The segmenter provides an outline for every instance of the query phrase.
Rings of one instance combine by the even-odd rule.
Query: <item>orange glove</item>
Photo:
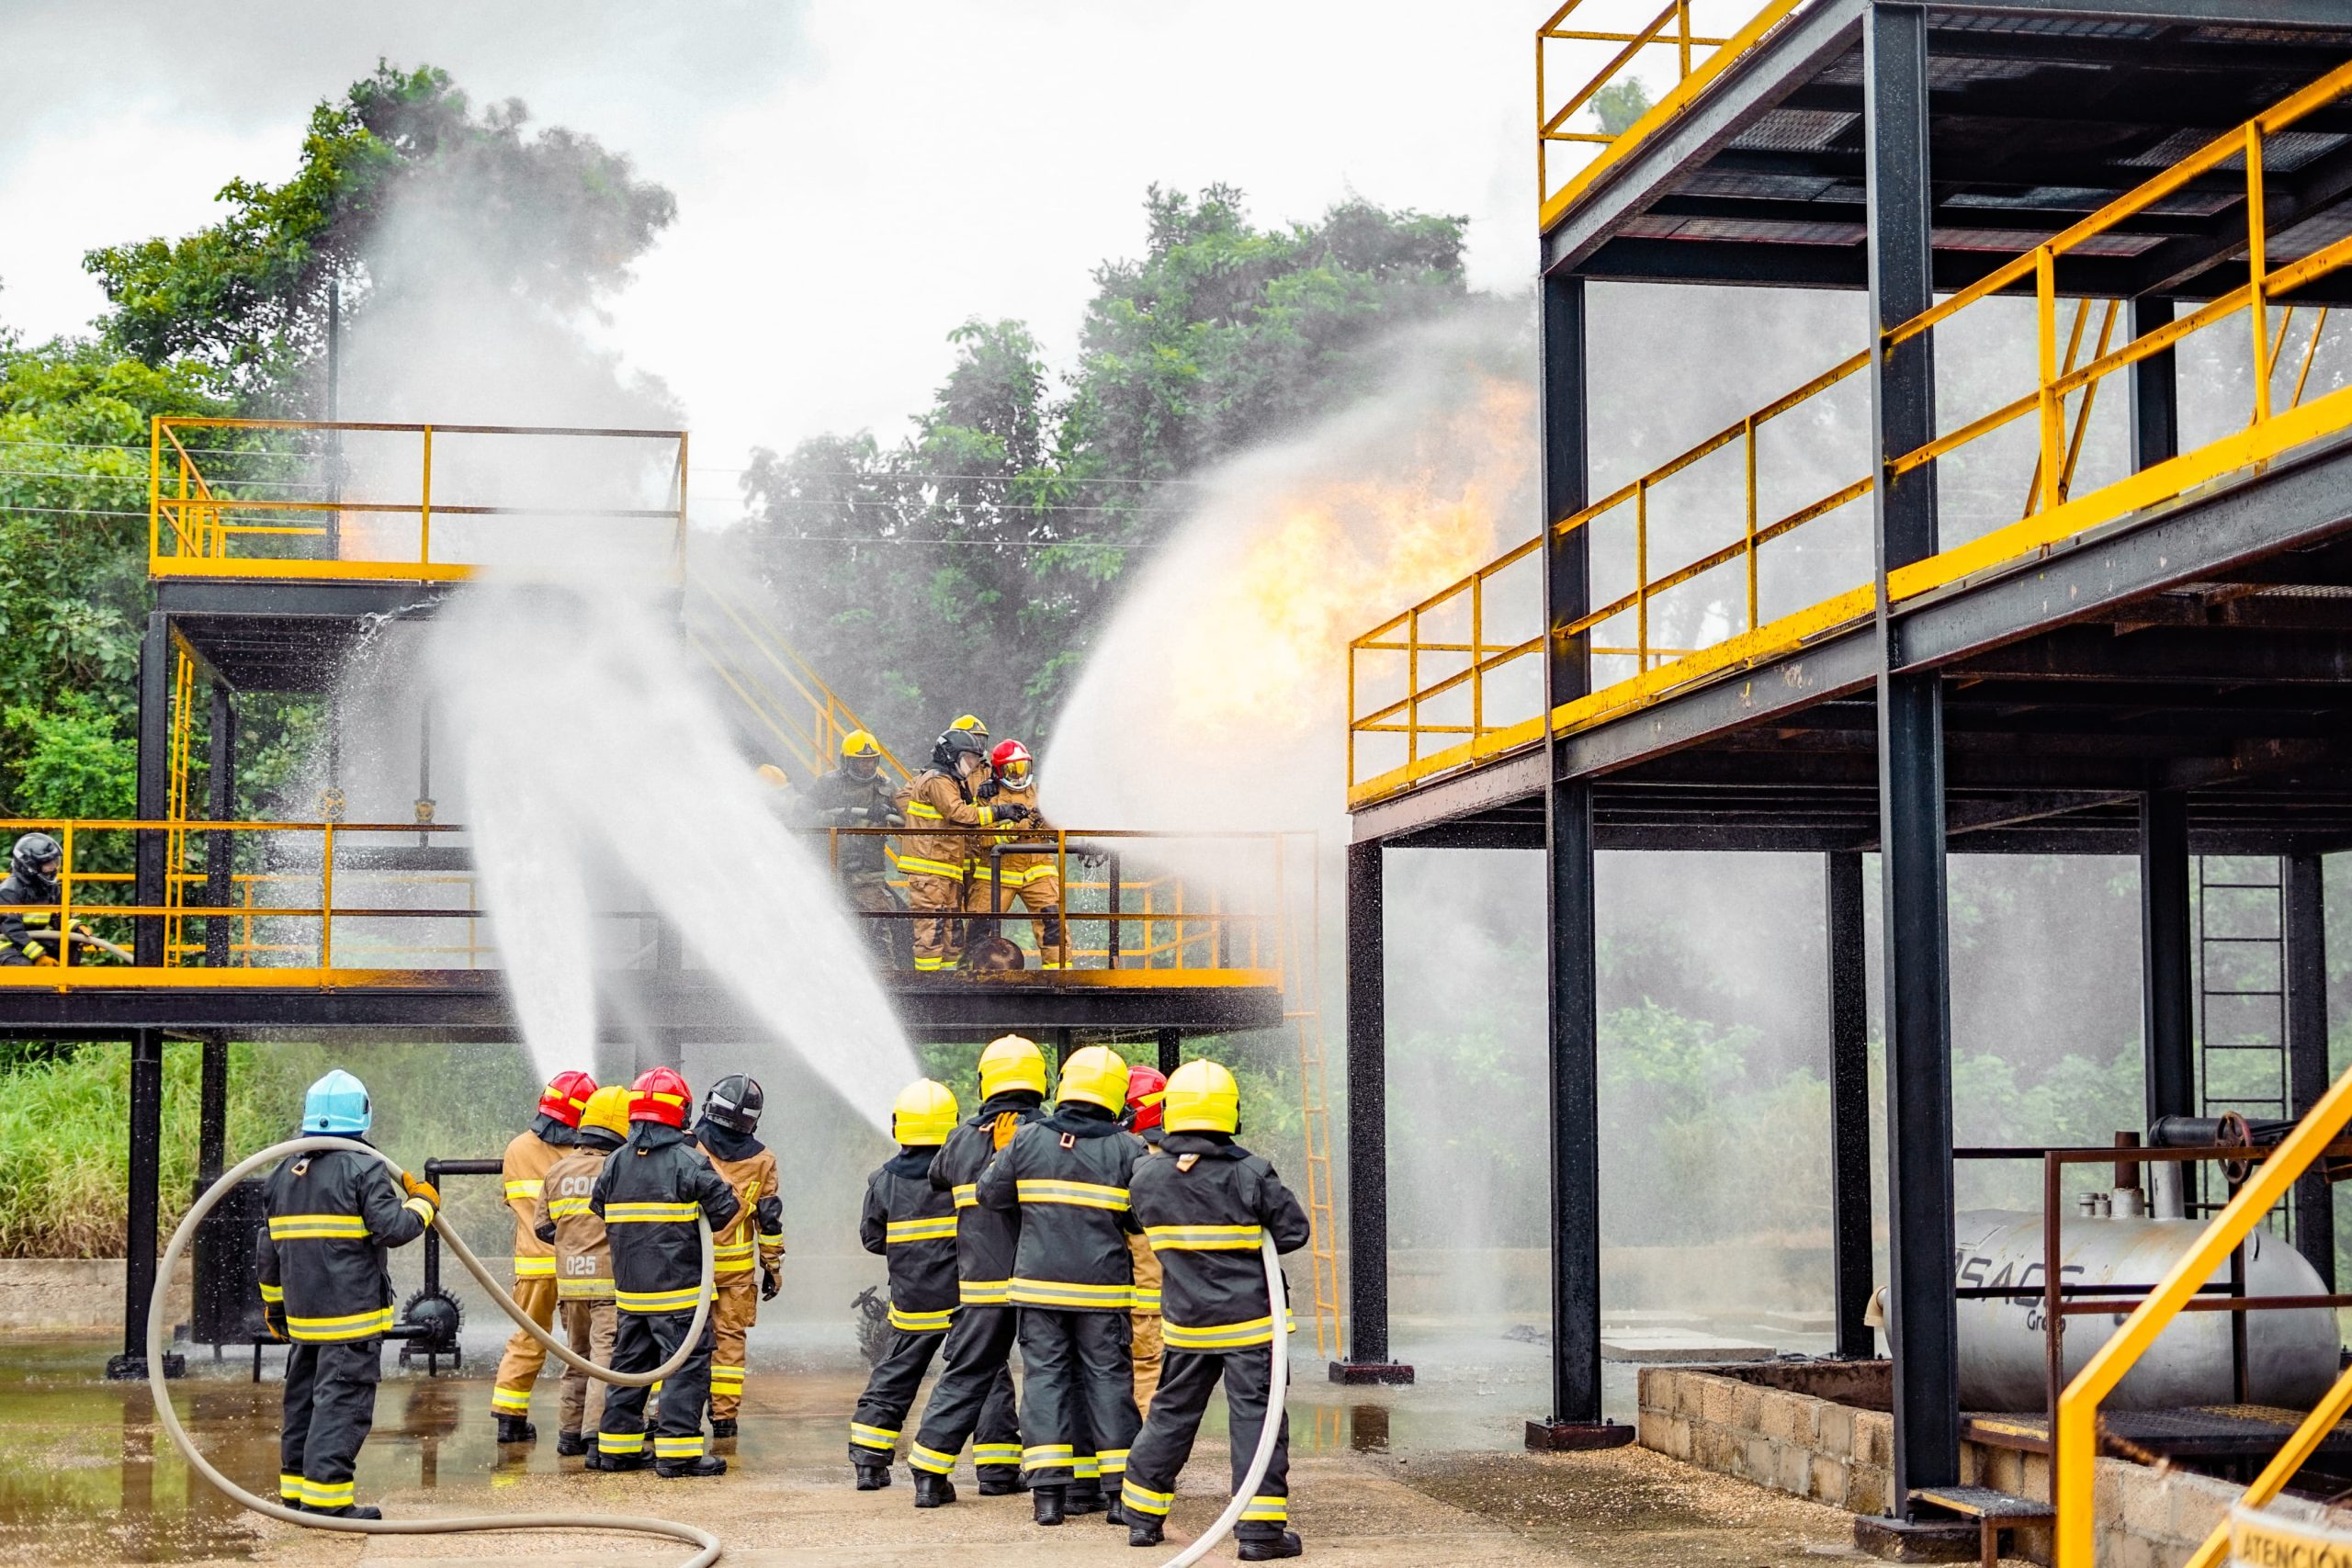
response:
[[[57,966],[57,959],[44,952],[32,960],[33,966]]]
[[[441,1197],[434,1184],[403,1170],[401,1179],[404,1190],[410,1197],[422,1197],[437,1211],[442,1207]]]

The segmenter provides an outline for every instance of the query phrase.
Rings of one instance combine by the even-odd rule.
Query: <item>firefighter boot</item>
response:
[[[1297,1533],[1285,1530],[1278,1536],[1245,1539],[1239,1542],[1237,1556],[1241,1562],[1259,1562],[1298,1557],[1303,1554],[1303,1544]]]
[[[711,1418],[710,1430],[713,1440],[736,1438],[738,1433],[738,1422],[736,1417],[715,1417]]]
[[[1106,1506],[1104,1489],[1098,1479],[1073,1480],[1068,1486],[1065,1494],[1064,1506],[1066,1514],[1075,1515],[1103,1511]]]
[[[580,1457],[589,1452],[587,1438],[582,1432],[560,1432],[556,1450],[560,1457]]]
[[[1127,1522],[1121,1501],[1116,1494],[1110,1494],[1105,1511],[1105,1523],[1114,1526],[1125,1526]]]
[[[856,1490],[866,1491],[885,1489],[892,1483],[891,1469],[888,1464],[860,1464],[854,1465]]]
[[[1161,1518],[1139,1513],[1128,1522],[1128,1545],[1135,1548],[1147,1548],[1161,1545],[1164,1541],[1164,1526]]]
[[[725,1473],[728,1467],[726,1459],[707,1455],[685,1459],[655,1461],[656,1475],[662,1479],[714,1477]]]
[[[589,1453],[586,1459],[586,1469],[599,1472],[632,1472],[646,1468],[650,1457],[642,1452],[625,1454],[617,1454],[597,1451]]]
[[[917,1471],[914,1474],[914,1506],[918,1508],[933,1508],[954,1503],[957,1495],[956,1488],[948,1476],[925,1471]]]
[[[536,1442],[536,1427],[524,1416],[501,1414],[497,1417],[497,1428],[496,1442],[502,1445]]]
[[[1026,1489],[1017,1478],[1010,1480],[991,1480],[984,1477],[978,1483],[978,1495],[992,1496],[1017,1495]]]
[[[1058,1527],[1065,1521],[1065,1487],[1058,1485],[1033,1486],[1031,1490],[1034,1520],[1039,1526]]]
[[[382,1517],[380,1509],[372,1506],[348,1505],[340,1507],[322,1509],[314,1507],[307,1507],[304,1511],[329,1517],[360,1520],[380,1520]]]

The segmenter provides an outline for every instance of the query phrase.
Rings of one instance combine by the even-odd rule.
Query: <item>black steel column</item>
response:
[[[1835,852],[1825,856],[1832,1190],[1833,1261],[1837,1356],[1864,1359],[1875,1354],[1874,1332],[1865,1321],[1874,1284],[1873,1271],[1867,1029],[1867,969],[1863,899],[1863,857],[1860,852]]]
[[[237,715],[232,689],[217,679],[211,685],[207,815],[215,821],[236,820],[238,732]],[[213,830],[205,835],[206,904],[224,908],[233,903],[234,836],[226,830]],[[205,921],[206,964],[211,967],[226,967],[231,963],[234,923],[224,916]]]
[[[108,1379],[143,1379],[149,1371],[144,1348],[149,1303],[157,1284],[164,1036],[159,1031],[138,1031],[131,1039],[129,1089],[128,1170],[124,1341],[122,1353],[107,1361]],[[181,1357],[166,1352],[166,1375],[177,1376],[183,1369]]]
[[[226,1167],[225,1124],[228,1091],[228,1038],[225,1032],[212,1032],[201,1037],[198,1187],[199,1190],[215,1181]]]
[[[140,655],[136,806],[138,818],[154,821],[167,816],[169,796],[171,650],[167,618],[162,611],[151,612]],[[166,902],[166,835],[159,829],[136,834],[134,895],[141,907],[160,908]],[[138,965],[159,968],[164,962],[164,929],[163,918],[141,917],[134,920],[134,953]]]
[[[1348,1236],[1350,1292],[1345,1361],[1329,1364],[1330,1380],[1341,1383],[1410,1382],[1413,1369],[1391,1361],[1388,1339],[1387,1193],[1383,849],[1377,840],[1349,844],[1346,861]]]
[[[2132,457],[2134,470],[2146,468],[2178,455],[2177,389],[2175,351],[2168,348],[2133,363],[2128,383],[2132,436]],[[2130,329],[2135,339],[2172,322],[2176,315],[2173,299],[2150,296],[2132,299]]]
[[[2291,1114],[2299,1118],[2309,1111],[2330,1086],[2326,959],[2322,858],[2314,853],[2282,856],[2285,1025]],[[2292,1198],[2293,1233],[2298,1247],[2334,1293],[2337,1276],[2332,1189],[2316,1166],[2296,1182]]]
[[[1890,1512],[1908,1520],[1912,1490],[1960,1480],[1955,1300],[1953,1295],[1950,987],[1946,902],[1944,766],[1940,680],[1934,672],[1907,673],[1885,594],[1888,570],[1930,556],[1938,546],[1934,464],[1892,478],[1887,464],[1934,437],[1932,333],[1873,353],[1872,399],[1880,462],[1873,495],[1877,535],[1881,829],[1887,1033],[1887,1165],[1891,1197],[1889,1341],[1893,1357],[1894,1470]],[[1871,322],[1881,335],[1932,304],[1926,13],[1875,6],[1865,11],[1864,61]]]
[[[2141,876],[2143,964],[2143,1079],[2146,1117],[2151,1123],[2165,1115],[2192,1115],[2197,1113],[2191,984],[2191,900],[2187,798],[2180,791],[2147,792],[2142,802]]]
[[[1163,1076],[1172,1075],[1182,1061],[1182,1032],[1173,1029],[1160,1029],[1156,1035],[1157,1066]]]

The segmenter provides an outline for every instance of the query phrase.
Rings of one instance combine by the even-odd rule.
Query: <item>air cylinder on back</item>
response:
[[[1960,1398],[1964,1409],[1985,1411],[2038,1410],[2046,1405],[2042,1220],[2038,1213],[1976,1209],[1960,1214],[1956,1227],[1957,1283],[1963,1287],[2007,1286],[2036,1292],[2029,1299],[1962,1299],[1958,1303]],[[2105,1402],[2108,1408],[2146,1409],[2233,1403],[2230,1313],[2191,1311],[2174,1320]],[[2246,1313],[2248,1396],[2252,1403],[2308,1409],[2325,1394],[2338,1372],[2339,1341],[2333,1312],[2316,1307]],[[2206,1228],[2201,1221],[2069,1215],[2061,1222],[2060,1269],[2064,1284],[2154,1286]],[[2324,1295],[2328,1292],[2308,1261],[2275,1235],[2257,1228],[2246,1240],[2248,1296]],[[2064,1338],[2064,1373],[2072,1378],[2113,1334],[2126,1313],[2068,1315]],[[2226,1262],[2211,1282],[2227,1283]]]

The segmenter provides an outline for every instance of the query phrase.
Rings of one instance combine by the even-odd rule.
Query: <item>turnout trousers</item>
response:
[[[934,972],[955,968],[962,952],[960,916],[965,894],[960,878],[917,874],[909,877],[909,905],[918,917],[913,922],[913,967],[919,972]]]
[[[1020,1415],[1024,1472],[1032,1487],[1066,1487],[1079,1478],[1079,1459],[1091,1449],[1103,1483],[1117,1486],[1125,1471],[1139,1421],[1133,1393],[1129,1317],[1125,1310],[1069,1310],[1027,1306],[1020,1309],[1019,1338],[1024,1368]]]
[[[874,871],[845,873],[842,881],[843,895],[851,908],[863,914],[895,916],[906,911],[889,883],[888,872]],[[881,960],[902,969],[911,964],[909,922],[897,919],[861,919],[862,935]]]
[[[576,1299],[561,1301],[559,1314],[569,1348],[602,1366],[611,1366],[616,1335],[616,1308],[613,1300]],[[607,1384],[567,1365],[560,1380],[560,1432],[571,1436],[594,1429],[600,1420]]]
[[[497,1369],[492,1400],[494,1415],[504,1416],[526,1416],[532,1390],[546,1360],[545,1348],[518,1326],[506,1344]],[[549,1258],[549,1272],[545,1276],[516,1278],[510,1288],[514,1300],[540,1328],[551,1330],[557,1314],[558,1285]]]
[[[325,1513],[353,1506],[356,1459],[372,1427],[373,1410],[380,1374],[381,1339],[374,1337],[353,1342],[293,1342],[288,1350],[284,1385],[279,1489],[280,1502]]]
[[[1161,1314],[1137,1310],[1132,1315],[1132,1356],[1136,1396],[1139,1413],[1148,1419],[1150,1404],[1160,1380],[1164,1359]]]
[[[1123,1507],[1134,1515],[1164,1517],[1170,1510],[1178,1476],[1187,1461],[1210,1397],[1221,1377],[1224,1382],[1230,1437],[1232,1486],[1240,1487],[1259,1442],[1268,1409],[1271,1382],[1271,1347],[1259,1346],[1225,1352],[1168,1351],[1150,1415],[1135,1441],[1122,1494]],[[1242,1540],[1278,1538],[1287,1528],[1287,1420],[1285,1415],[1268,1469],[1239,1517],[1235,1533]]]
[[[732,1418],[738,1414],[744,1382],[747,1333],[755,1319],[758,1302],[754,1272],[717,1274],[714,1305],[715,1348],[710,1368],[710,1414],[714,1419]]]
[[[707,1321],[698,1348],[662,1384],[653,1436],[653,1457],[658,1461],[693,1460],[706,1452],[702,1413],[707,1399],[716,1330]],[[694,1314],[687,1311],[658,1314],[616,1313],[612,1368],[624,1371],[647,1371],[665,1362],[682,1344]],[[598,1450],[615,1456],[640,1455],[645,1451],[647,1388],[609,1386],[599,1426]]]
[[[1017,1332],[1016,1310],[1004,1305],[962,1305],[944,1337],[944,1361],[910,1451],[910,1465],[916,1470],[948,1474],[967,1440],[973,1441],[976,1470],[981,1482],[1003,1483],[1017,1479],[1022,1459],[1021,1436],[1008,1360]],[[922,1364],[899,1372],[904,1388],[891,1419],[881,1419],[876,1389],[905,1341],[924,1337],[894,1331],[890,1348],[860,1404],[858,1420],[889,1435],[893,1444],[922,1373]],[[859,1457],[854,1436],[852,1459]]]

